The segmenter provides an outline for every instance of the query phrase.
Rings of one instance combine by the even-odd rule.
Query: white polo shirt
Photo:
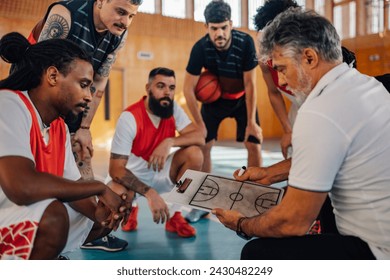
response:
[[[292,141],[294,149],[288,185],[305,190],[323,192],[330,192],[338,229],[341,234],[356,236],[367,242],[377,259],[390,259],[390,95],[382,85],[372,77],[364,75],[342,63],[323,76],[309,95],[306,101],[300,108],[294,127]]]

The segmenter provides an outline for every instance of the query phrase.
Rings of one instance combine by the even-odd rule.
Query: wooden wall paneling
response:
[[[119,79],[116,74],[111,74],[110,81],[112,87],[119,87],[124,89],[124,98],[121,98],[122,94],[115,90],[111,90],[111,98],[122,100],[121,109],[138,100],[145,93],[145,86],[149,72],[153,67],[164,66],[169,67],[175,70],[177,79],[176,99],[183,107],[188,112],[182,90],[185,70],[192,46],[199,38],[205,35],[204,23],[186,19],[167,18],[157,14],[150,14],[138,13],[129,29],[129,36],[124,48],[120,51],[114,66],[115,71],[119,69],[123,77]],[[12,31],[18,31],[27,37],[35,24],[44,14],[48,5],[54,1],[3,0],[0,6],[0,36]],[[272,110],[260,70],[257,69],[257,83],[258,105],[264,136],[273,138],[281,135],[280,125]],[[230,126],[221,125],[221,139],[235,139],[235,131],[231,132]],[[0,79],[8,76],[9,65],[0,61]],[[153,55],[151,60],[137,58],[138,52],[148,52]],[[98,139],[103,132],[97,129],[94,133],[94,138]],[[252,35],[255,40],[256,32],[245,29],[239,29]],[[107,131],[108,127],[102,126],[102,130]],[[103,110],[103,106],[99,106],[99,110]]]
[[[6,17],[10,18],[23,19],[18,22],[28,19],[36,20],[38,18],[44,16],[48,6],[52,3],[57,2],[54,0],[41,0],[37,1],[23,0],[1,0],[0,11],[0,18]]]
[[[370,35],[360,36],[354,39],[358,48],[356,49],[357,65],[359,71],[368,75],[379,75],[385,72],[384,65],[384,61],[386,57],[383,38],[382,38],[377,34]]]

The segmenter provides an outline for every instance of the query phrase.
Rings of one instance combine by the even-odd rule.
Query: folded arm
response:
[[[205,140],[202,132],[200,128],[195,125],[196,124],[191,123],[183,129],[179,131],[179,135],[177,136],[164,139],[155,149],[151,155],[148,162],[148,167],[156,171],[160,171],[163,169],[168,156],[170,153],[172,147],[186,147],[194,145],[201,146],[205,144]]]
[[[0,184],[4,192],[10,200],[19,205],[28,205],[45,199],[54,198],[63,201],[73,201],[104,193],[107,187],[102,183],[98,181],[91,181],[87,182],[83,181],[76,182],[46,173],[36,171],[34,162],[27,158],[18,156],[7,156],[0,158]]]
[[[47,173],[36,171],[34,162],[27,158],[18,156],[6,156],[0,158],[0,184],[6,196],[13,202],[18,205],[29,205],[46,199],[55,198],[64,202],[71,202],[75,209],[96,222],[93,207],[97,206],[94,201],[96,195],[112,213],[119,219],[124,215],[122,213],[126,211],[124,201],[104,184],[98,181],[93,180],[89,181],[73,181]]]

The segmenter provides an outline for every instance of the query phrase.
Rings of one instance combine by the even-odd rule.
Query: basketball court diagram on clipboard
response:
[[[250,217],[262,214],[279,203],[283,195],[283,189],[270,186],[266,186],[246,181],[243,182],[228,178],[199,172],[192,171],[184,174],[181,181],[174,190],[170,193],[170,197],[174,202],[190,206],[191,207],[210,211],[214,208],[219,208],[232,210],[236,210],[248,217]]]

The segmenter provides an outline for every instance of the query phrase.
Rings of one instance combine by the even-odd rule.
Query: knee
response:
[[[38,228],[40,236],[44,238],[47,242],[49,246],[56,247],[60,249],[60,251],[65,247],[67,240],[69,228],[69,217],[65,206],[59,200],[55,200],[47,207],[39,223],[39,227]]]
[[[197,146],[191,146],[187,148],[187,153],[186,157],[191,163],[195,165],[199,165],[199,168],[201,168],[203,164],[204,158],[203,153],[201,148]]]

